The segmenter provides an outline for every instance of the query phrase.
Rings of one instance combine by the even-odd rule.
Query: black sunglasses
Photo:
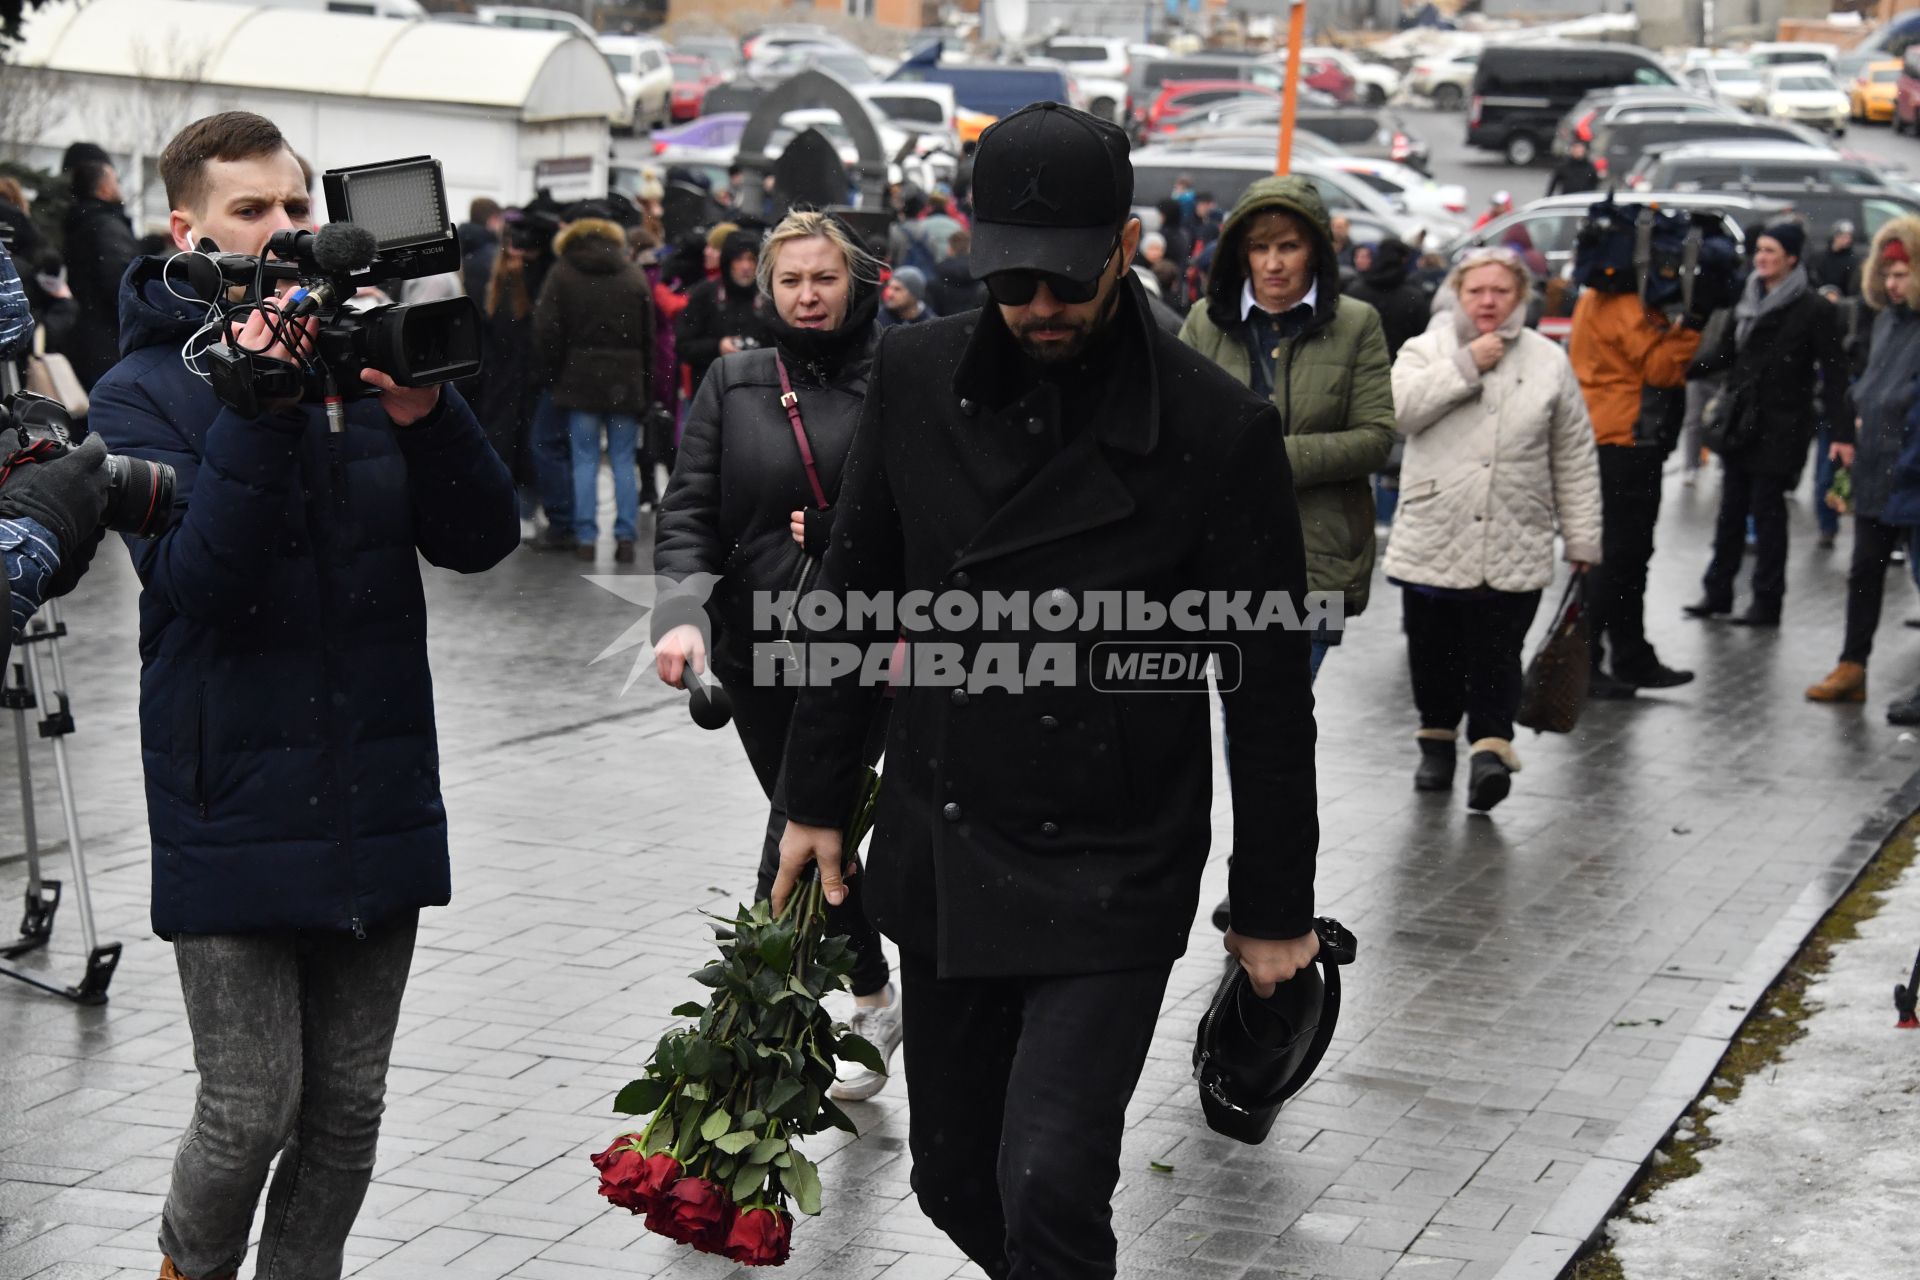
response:
[[[1074,305],[1090,302],[1098,295],[1100,284],[1121,242],[1121,233],[1117,232],[1114,240],[1097,273],[1090,280],[1073,280],[1054,273],[1023,269],[998,272],[984,278],[988,294],[995,303],[1008,306],[1024,306],[1032,301],[1043,281],[1054,298],[1063,304]]]

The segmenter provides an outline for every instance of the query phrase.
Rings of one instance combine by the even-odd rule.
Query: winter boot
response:
[[[1864,664],[1842,660],[1826,678],[1806,690],[1806,697],[1812,701],[1835,703],[1860,703],[1866,700],[1867,674]]]
[[[1494,738],[1483,738],[1473,742],[1470,747],[1469,808],[1481,812],[1489,811],[1509,794],[1511,774],[1520,770],[1520,761],[1510,741]]]
[[[1439,792],[1451,790],[1457,762],[1457,731],[1441,729],[1420,729],[1415,736],[1422,756],[1414,777],[1415,790],[1425,792]]]

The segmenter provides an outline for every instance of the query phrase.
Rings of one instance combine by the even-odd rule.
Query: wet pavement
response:
[[[1133,1105],[1115,1214],[1125,1277],[1551,1278],[1713,1063],[1749,1000],[1866,854],[1920,762],[1913,738],[1884,724],[1884,704],[1920,680],[1915,594],[1893,584],[1866,707],[1812,706],[1800,691],[1830,668],[1839,647],[1846,552],[1815,547],[1804,486],[1794,511],[1788,623],[1777,635],[1688,622],[1718,486],[1684,489],[1673,475],[1654,570],[1649,629],[1666,661],[1701,671],[1695,685],[1628,704],[1593,704],[1575,736],[1523,738],[1514,794],[1490,817],[1468,816],[1462,797],[1413,793],[1414,726],[1395,596],[1383,584],[1320,680],[1321,906],[1360,936],[1339,1034],[1320,1075],[1258,1149],[1214,1137],[1203,1126],[1188,1069],[1193,1026],[1219,972],[1216,936],[1203,922],[1171,985],[1150,1063]],[[434,666],[455,871],[454,905],[425,915],[395,1058],[377,1176],[349,1249],[351,1275],[413,1279],[721,1277],[733,1266],[660,1241],[596,1198],[586,1157],[624,1127],[608,1110],[613,1092],[635,1073],[708,948],[700,911],[723,908],[750,885],[764,808],[734,735],[703,733],[649,676],[622,695],[629,657],[590,664],[639,611],[580,578],[584,565],[523,550],[491,574],[465,579],[428,569]],[[134,583],[123,553],[110,545],[65,612],[75,631],[64,651],[80,730],[70,741],[101,934],[127,946],[107,1007],[81,1010],[9,983],[0,992],[0,1279],[150,1280],[170,1156],[192,1103],[193,1067],[169,948],[148,933],[146,848],[135,722]],[[864,1136],[820,1138],[827,1212],[799,1225],[792,1273],[903,1280],[977,1274],[918,1212],[909,1193],[903,1085],[851,1109]],[[0,793],[0,903],[17,904],[24,883],[15,761],[6,753]],[[79,933],[70,902],[34,972],[68,983],[80,974]],[[1229,806],[1221,778],[1206,904],[1224,888]],[[59,834],[47,748],[34,744],[43,829]]]

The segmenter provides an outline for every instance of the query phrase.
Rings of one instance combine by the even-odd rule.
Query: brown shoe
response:
[[[1867,684],[1865,666],[1861,663],[1842,661],[1822,681],[1806,690],[1806,697],[1812,701],[1835,703],[1860,703],[1865,701]]]
[[[616,563],[625,564],[635,563],[636,555],[635,541],[628,539],[616,541],[614,559]]]
[[[163,1257],[159,1280],[192,1280],[177,1270],[169,1257]],[[237,1280],[237,1270],[217,1277],[208,1277],[207,1280]]]
[[[594,561],[597,556],[597,545],[590,542],[581,542],[574,547],[574,554],[576,559],[584,561]]]

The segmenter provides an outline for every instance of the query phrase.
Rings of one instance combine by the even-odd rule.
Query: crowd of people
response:
[[[1536,332],[1545,263],[1523,236],[1448,261],[1395,238],[1361,245],[1308,180],[1262,178],[1226,207],[1183,178],[1142,224],[1125,135],[1093,116],[1041,103],[993,126],[957,187],[898,192],[890,231],[869,239],[840,215],[798,207],[761,222],[718,202],[700,229],[669,238],[660,188],[571,205],[472,202],[457,276],[418,287],[467,293],[484,316],[485,369],[456,390],[399,387],[380,373],[332,433],[318,404],[279,401],[251,420],[219,405],[178,356],[205,313],[161,275],[166,256],[201,246],[257,254],[270,230],[311,224],[310,173],[270,121],[233,111],[191,124],[162,156],[171,232],[143,258],[105,152],[70,151],[64,258],[31,243],[24,192],[0,183],[0,217],[31,276],[19,291],[93,393],[92,425],[116,449],[180,471],[178,522],[159,539],[130,543],[142,585],[142,736],[156,864],[154,926],[175,941],[202,1081],[194,1133],[178,1156],[161,1233],[169,1277],[232,1275],[269,1167],[283,1146],[260,1254],[333,1275],[370,1171],[383,1081],[419,913],[451,893],[417,559],[479,573],[519,546],[634,564],[652,507],[654,572],[671,581],[651,617],[659,679],[677,688],[718,679],[768,809],[755,892],[780,903],[812,863],[855,954],[853,1025],[882,1055],[833,1086],[841,1099],[871,1097],[907,1044],[915,1190],[929,1215],[994,1276],[1111,1275],[1119,1135],[1173,960],[1185,948],[1211,828],[1209,705],[1196,699],[1117,701],[1084,685],[1025,700],[903,684],[898,631],[767,619],[755,596],[812,587],[841,594],[1053,586],[1165,596],[1189,586],[1337,601],[1308,628],[1245,637],[1246,677],[1222,694],[1236,853],[1216,923],[1260,994],[1314,962],[1313,680],[1375,601],[1376,562],[1397,595],[1409,666],[1412,786],[1451,793],[1466,737],[1468,806],[1492,811],[1513,789],[1525,640],[1560,557],[1585,591],[1592,620],[1591,697],[1686,686],[1649,639],[1644,596],[1669,456],[1722,458],[1720,512],[1694,618],[1777,628],[1785,614],[1788,496],[1816,453],[1822,505],[1856,519],[1841,660],[1809,698],[1861,702],[1886,576],[1920,517],[1913,349],[1920,340],[1920,218],[1888,222],[1861,258],[1843,226],[1809,259],[1809,228],[1789,218],[1751,229],[1738,303],[1719,311],[1651,308],[1638,292],[1581,292],[1565,347]],[[68,558],[64,590],[97,540],[48,493],[103,464],[99,448],[0,492],[0,546],[28,611]],[[807,637],[892,647],[892,682],[789,687],[759,678],[757,651]],[[875,866],[854,877],[837,839],[859,768],[889,750]],[[292,360],[289,332],[253,314],[237,338],[269,358]],[[602,467],[612,470],[613,528],[599,527]],[[1555,182],[1584,190],[1578,154]],[[1888,715],[1920,723],[1919,694]],[[303,1068],[328,1087],[287,1092]],[[1751,546],[1747,607],[1733,612]]]

